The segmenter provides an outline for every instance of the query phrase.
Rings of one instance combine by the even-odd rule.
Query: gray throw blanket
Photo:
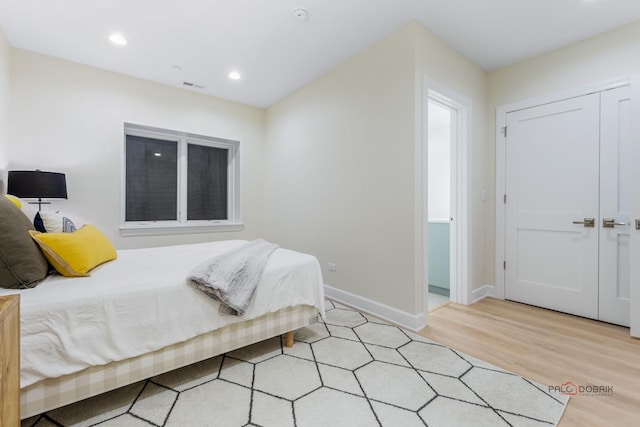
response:
[[[220,312],[235,315],[241,315],[245,313],[261,277],[269,257],[273,251],[280,246],[261,239],[250,242],[236,249],[226,252],[204,262],[191,271],[187,278],[190,284],[211,297],[221,302]]]

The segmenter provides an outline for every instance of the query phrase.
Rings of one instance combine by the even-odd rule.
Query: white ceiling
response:
[[[188,89],[251,105],[267,107],[413,20],[419,21],[483,69],[490,70],[578,41],[640,19],[640,0],[0,0],[0,25],[12,46],[174,86],[184,87],[182,81],[203,85],[203,89]],[[114,31],[122,32],[129,41],[127,47],[114,46],[107,38]],[[309,11],[307,22],[296,21],[292,11],[301,7]],[[235,68],[243,75],[240,81],[231,81],[226,75]],[[182,67],[181,71],[174,70],[173,65]]]

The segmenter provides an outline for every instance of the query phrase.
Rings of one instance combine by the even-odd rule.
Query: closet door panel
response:
[[[633,101],[631,110],[631,131],[632,139],[630,143],[631,157],[634,167],[630,169],[629,190],[629,200],[631,213],[631,217],[634,223],[630,232],[630,260],[631,260],[629,273],[630,277],[630,334],[635,337],[640,338],[640,233],[640,227],[636,227],[635,221],[640,221],[640,169],[638,165],[640,158],[640,101],[640,75],[633,78],[631,87]]]
[[[627,86],[603,92],[601,96],[600,181],[600,236],[599,257],[600,261],[599,284],[599,319],[608,322],[628,326],[630,321],[630,245],[631,221],[630,208],[631,172],[634,167],[631,140],[631,99],[630,88]],[[605,218],[613,220],[613,226],[604,227]]]
[[[505,229],[505,297],[509,299],[591,318],[598,317],[598,243],[599,139],[600,95],[596,93],[517,111],[507,114],[506,165],[505,175],[507,196]],[[589,218],[593,218],[593,225],[575,224]]]

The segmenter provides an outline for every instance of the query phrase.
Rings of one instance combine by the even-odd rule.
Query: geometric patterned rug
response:
[[[277,337],[106,393],[23,421],[21,426],[86,426],[99,425],[103,427],[196,426],[320,427],[331,426],[430,426],[461,427],[498,426],[531,427],[557,425],[569,397],[548,392],[543,386],[337,303],[327,301],[326,323],[320,322],[297,331],[294,346],[289,348]]]

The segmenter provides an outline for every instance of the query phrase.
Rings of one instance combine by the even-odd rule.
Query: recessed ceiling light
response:
[[[112,43],[122,46],[127,44],[127,40],[126,39],[123,35],[118,33],[113,33],[109,38]]]
[[[239,72],[237,71],[233,71],[228,74],[228,77],[233,80],[237,80],[241,79],[241,76]]]

